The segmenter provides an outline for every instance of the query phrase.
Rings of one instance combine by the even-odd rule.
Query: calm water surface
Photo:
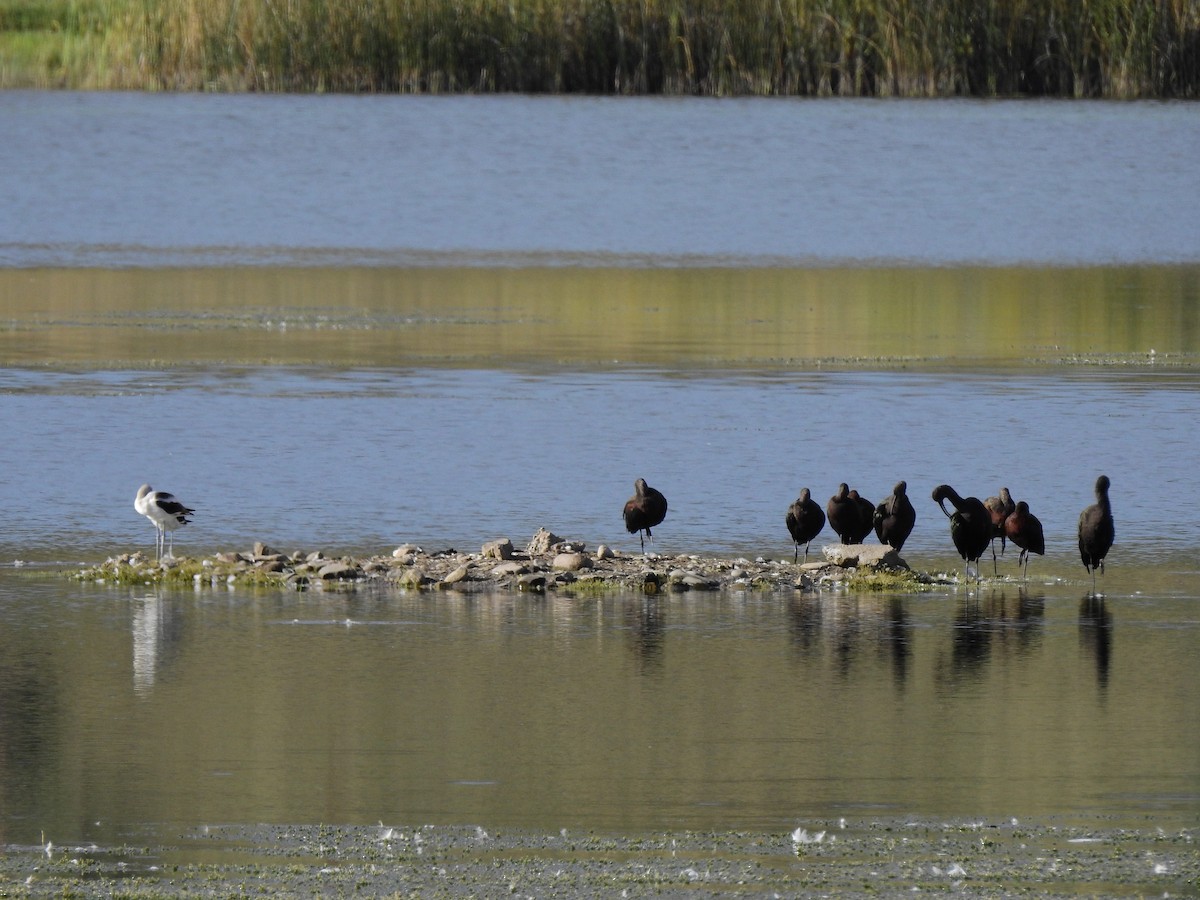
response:
[[[540,829],[790,828],[809,819],[845,816],[1077,817],[1194,826],[1199,819],[1200,545],[1187,513],[1200,437],[1200,244],[1194,217],[1200,125],[1192,107],[1169,104],[835,103],[0,94],[0,423],[0,833],[4,841],[127,841],[217,822],[470,823]],[[906,478],[920,518],[904,555],[921,570],[958,567],[930,490],[942,480],[984,497],[1006,484],[1044,520],[1048,547],[1025,591],[1010,580],[918,596],[727,594],[589,598],[123,589],[78,585],[54,575],[62,567],[152,545],[152,528],[131,509],[140,482],[174,491],[199,512],[176,546],[192,554],[252,545],[385,553],[403,541],[469,550],[502,535],[521,545],[537,528],[633,551],[618,513],[639,474],[667,493],[672,508],[655,541],[658,552],[790,557],[782,513],[803,485],[824,501],[844,479],[875,501]],[[1073,547],[1075,523],[1099,472],[1111,475],[1118,537],[1097,605]]]
[[[1100,817],[1141,826],[1195,824],[1200,778],[1200,719],[1187,714],[1200,668],[1195,598],[1125,594],[1093,607],[1079,586],[1006,585],[916,597],[743,594],[587,599],[376,593],[329,596],[214,590],[176,593],[30,582],[0,573],[0,713],[3,717],[3,830],[8,840],[127,840],[225,822],[481,823],[552,830],[789,829],[799,822],[834,816]]]
[[[147,265],[197,262],[380,261],[402,264],[445,258],[710,262],[989,264],[1196,263],[1200,244],[1193,199],[1200,194],[1200,120],[1191,104],[569,99],[150,95],[7,92],[0,96],[0,185],[0,262],[9,265]]]

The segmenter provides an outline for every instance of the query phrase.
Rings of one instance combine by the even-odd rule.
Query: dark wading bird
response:
[[[161,559],[167,538],[167,532],[171,532],[169,555],[173,558],[173,531],[191,522],[187,517],[195,511],[185,506],[172,494],[162,491],[154,491],[149,484],[142,484],[136,495],[134,505],[136,511],[150,519],[156,530],[156,559]]]
[[[799,544],[805,544],[805,563],[807,560],[810,542],[820,533],[826,523],[826,515],[815,501],[811,499],[810,489],[806,487],[801,490],[798,498],[789,508],[786,515],[786,525],[795,545],[795,554],[794,561],[799,561]]]
[[[951,486],[942,483],[933,490],[932,497],[949,519],[952,541],[966,564],[966,574],[969,578],[970,562],[976,562],[976,573],[979,578],[978,560],[987,549],[993,537],[993,529],[989,512],[982,502],[976,497],[961,498]],[[956,511],[950,514],[943,503],[948,499]]]
[[[1020,548],[1019,562],[1022,568],[1022,578],[1027,581],[1028,560],[1031,552],[1043,556],[1045,551],[1043,526],[1039,519],[1030,512],[1027,502],[1021,501],[1016,504],[1014,511],[1005,519],[1004,528],[1006,538]]]
[[[993,536],[990,542],[993,557],[994,569],[994,574],[998,576],[998,566],[994,544],[997,537],[1001,540],[1001,555],[1004,554],[1006,538],[1005,529],[1005,524],[1008,517],[1016,509],[1008,487],[1002,487],[999,492],[999,496],[992,496],[985,499],[983,503],[990,515],[993,532]]]
[[[667,510],[667,501],[662,493],[648,485],[642,477],[635,480],[635,495],[626,502],[623,512],[624,522],[629,533],[644,532],[644,536],[639,533],[639,539],[644,553],[645,537],[653,538],[651,528],[657,526],[664,520]]]
[[[1115,539],[1115,527],[1108,493],[1110,485],[1109,477],[1101,474],[1095,484],[1096,503],[1085,508],[1079,517],[1078,534],[1079,549],[1083,564],[1093,578],[1093,594],[1096,586],[1095,574],[1097,569],[1103,574],[1104,570],[1104,560]]]
[[[839,485],[838,491],[828,502],[826,509],[829,525],[838,536],[843,544],[857,543],[855,539],[861,525],[859,508],[857,502],[850,495],[848,485],[844,482]]]
[[[906,482],[902,480],[894,486],[892,494],[874,508],[873,523],[875,533],[881,543],[892,546],[899,553],[914,528],[916,513],[906,493]]]
[[[849,496],[857,506],[859,516],[857,529],[853,532],[851,543],[863,543],[871,534],[873,529],[874,505],[868,500],[860,496],[857,490],[849,490]]]

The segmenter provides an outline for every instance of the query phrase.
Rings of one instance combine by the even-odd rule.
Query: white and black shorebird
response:
[[[154,491],[149,484],[143,484],[139,489],[135,498],[134,507],[137,512],[149,518],[156,528],[156,558],[161,559],[167,538],[167,533],[171,532],[169,555],[173,557],[173,531],[189,523],[188,515],[192,514],[194,510],[185,506],[172,494],[162,491]]]

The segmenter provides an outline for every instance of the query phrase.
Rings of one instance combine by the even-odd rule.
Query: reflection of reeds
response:
[[[10,59],[0,72],[0,83],[60,83],[193,89],[443,92],[485,91],[621,93],[921,96],[1038,94],[1093,97],[1200,96],[1200,7],[1192,0],[985,0],[809,0],[368,0],[43,0],[29,4],[0,0],[0,55]]]

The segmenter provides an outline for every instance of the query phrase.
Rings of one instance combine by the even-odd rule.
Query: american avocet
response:
[[[644,532],[646,537],[652,537],[651,528],[657,526],[664,520],[668,506],[664,495],[657,490],[648,486],[644,478],[638,478],[635,483],[635,495],[626,502],[623,511],[624,522],[629,533]],[[644,553],[644,537],[639,533],[642,549]]]
[[[185,506],[172,494],[162,491],[154,491],[149,484],[143,484],[139,489],[135,498],[134,507],[137,512],[149,518],[156,528],[156,558],[161,559],[168,532],[172,532],[180,527],[189,523],[188,515],[192,514],[194,510]],[[173,533],[170,540],[169,555],[173,557]]]

